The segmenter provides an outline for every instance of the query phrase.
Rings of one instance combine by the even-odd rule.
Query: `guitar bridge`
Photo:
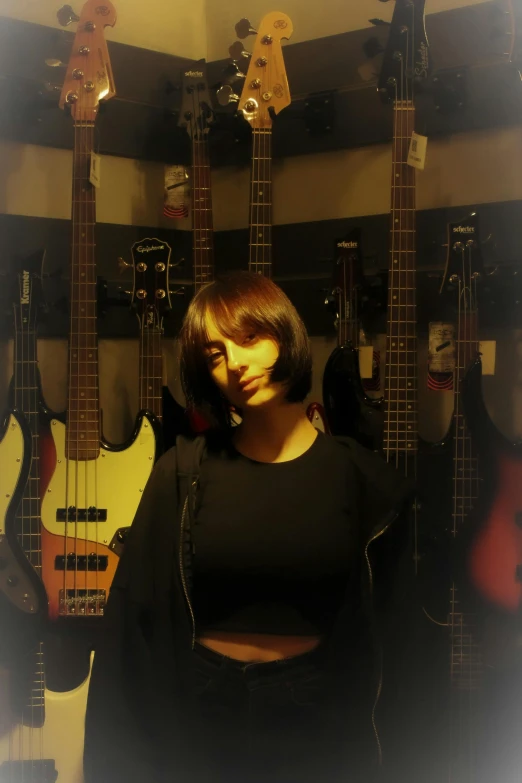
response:
[[[103,616],[106,602],[106,591],[93,589],[61,589],[59,592],[59,616]]]

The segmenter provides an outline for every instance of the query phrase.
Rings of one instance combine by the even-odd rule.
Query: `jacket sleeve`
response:
[[[84,766],[85,783],[154,783],[157,779],[154,744],[154,688],[151,681],[153,670],[148,635],[152,614],[154,577],[154,539],[162,520],[169,516],[175,519],[177,504],[175,450],[170,450],[158,461],[148,481],[131,528],[112,584],[100,634],[96,646],[89,689],[85,729]]]

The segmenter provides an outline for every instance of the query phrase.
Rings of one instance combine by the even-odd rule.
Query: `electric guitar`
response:
[[[382,449],[384,459],[410,478],[415,479],[417,468],[418,436],[418,410],[417,397],[418,375],[416,320],[416,171],[408,163],[409,147],[415,127],[415,100],[418,84],[429,75],[428,47],[424,24],[424,0],[396,0],[378,85],[381,96],[393,108],[390,235],[389,245],[384,418]],[[420,760],[428,753],[431,740],[431,715],[426,715],[424,700],[430,683],[425,660],[428,645],[423,644],[422,633],[428,625],[418,604],[416,577],[420,555],[417,507],[415,502],[413,508],[392,526],[390,531],[374,537],[367,547],[368,562],[375,593],[381,602],[400,594],[400,600],[394,600],[384,622],[380,688],[373,709],[373,721],[379,753],[386,767],[388,779],[421,780]]]
[[[454,375],[454,409],[447,436],[433,448],[449,469],[445,474],[432,472],[428,479],[433,489],[428,511],[436,514],[438,525],[445,518],[442,534],[446,540],[435,572],[434,583],[438,585],[442,600],[448,608],[449,653],[447,669],[444,740],[441,757],[443,764],[441,774],[447,770],[448,779],[457,783],[472,783],[478,779],[478,754],[480,743],[483,667],[480,620],[477,606],[468,590],[465,553],[476,522],[481,483],[477,449],[468,427],[463,408],[462,385],[469,367],[479,357],[477,285],[483,276],[478,217],[475,212],[466,219],[448,225],[446,266],[441,290],[448,289],[456,299],[457,311],[456,353]],[[441,493],[441,485],[452,487],[451,497]]]
[[[24,780],[45,783],[58,779],[78,783],[82,782],[83,726],[89,678],[73,691],[57,693],[45,688],[45,660],[44,643],[39,641],[36,648],[18,660],[10,678],[11,689],[10,710],[12,722],[8,732],[0,738],[0,780],[13,781]],[[15,327],[14,352],[14,369],[10,392],[13,405],[24,413],[31,446],[31,463],[23,494],[16,513],[15,524],[17,538],[31,569],[37,592],[36,604],[42,617],[47,617],[47,597],[41,580],[42,564],[42,539],[40,497],[47,487],[51,464],[48,452],[48,436],[42,425],[42,400],[37,358],[37,319],[42,300],[41,281],[42,253],[22,261],[17,278],[16,296],[13,303]]]
[[[372,399],[366,395],[360,373],[359,353],[361,326],[358,313],[360,292],[363,278],[360,244],[361,231],[356,227],[343,238],[336,241],[336,259],[332,289],[326,303],[332,306],[336,316],[337,336],[337,346],[328,359],[323,376],[323,397],[327,419],[332,434],[352,437],[368,448],[377,448],[382,438],[382,401]]]
[[[94,617],[102,615],[118,559],[117,554],[131,523],[154,463],[155,441],[153,422],[146,414],[138,417],[134,434],[130,442],[122,446],[111,446],[102,440],[98,388],[98,359],[96,305],[95,220],[95,187],[91,184],[95,123],[100,99],[110,99],[115,93],[114,82],[103,32],[105,26],[114,26],[117,12],[109,1],[101,5],[93,0],[88,0],[83,7],[60,100],[60,107],[69,109],[74,121],[72,240],[70,276],[70,321],[68,371],[68,407],[65,425],[56,418],[51,421],[51,431],[56,451],[57,465],[42,501],[42,524],[47,534],[42,539],[42,577],[48,596],[50,617]]]

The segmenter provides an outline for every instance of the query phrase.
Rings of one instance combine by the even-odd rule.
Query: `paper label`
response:
[[[89,181],[94,187],[99,188],[100,186],[100,178],[101,174],[100,170],[101,158],[97,153],[93,152],[91,154],[90,168]]]
[[[359,368],[361,379],[368,379],[373,377],[373,346],[369,345],[370,346],[360,346],[358,350],[359,356]]]
[[[428,350],[428,368],[427,385],[429,389],[439,391],[453,391],[453,378],[455,367],[455,328],[453,324],[441,322],[430,322],[429,327]]]
[[[427,145],[428,137],[413,132],[411,137],[407,162],[411,166],[420,170],[424,170],[425,164]]]
[[[490,341],[479,341],[479,350],[481,355],[482,369],[482,375],[495,375],[496,353],[496,341],[492,340]]]
[[[189,198],[189,176],[185,166],[179,165],[167,165],[165,168],[165,178],[164,215],[173,218],[187,218],[189,210],[188,208]]]

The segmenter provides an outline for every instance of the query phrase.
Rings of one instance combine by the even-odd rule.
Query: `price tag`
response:
[[[97,188],[101,187],[100,186],[100,178],[101,174],[100,170],[101,166],[101,156],[94,152],[91,153],[90,169],[89,180],[92,185]]]
[[[179,165],[167,165],[165,168],[165,182],[164,215],[171,218],[187,218],[189,211],[188,207],[189,199],[189,176],[185,166]]]
[[[373,377],[373,356],[374,350],[372,345],[359,346],[359,368],[361,379],[369,379]]]
[[[428,137],[413,132],[411,137],[407,162],[411,166],[420,170],[424,170],[425,164]]]
[[[489,341],[479,341],[479,350],[481,354],[482,370],[482,375],[495,375],[496,353],[496,341],[493,340]]]

